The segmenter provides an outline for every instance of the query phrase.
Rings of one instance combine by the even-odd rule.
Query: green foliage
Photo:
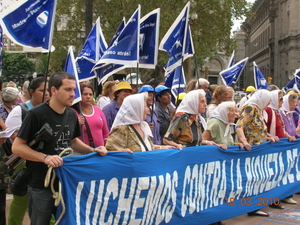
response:
[[[196,19],[190,21],[191,25],[193,39],[197,60],[199,64],[207,57],[214,57],[218,51],[224,51],[229,55],[235,47],[235,42],[230,33],[233,19],[239,19],[250,14],[250,6],[246,0],[192,0],[191,3],[190,15],[197,15]],[[188,1],[184,0],[153,0],[149,1],[141,0],[93,0],[93,23],[100,16],[102,29],[108,44],[124,16],[127,21],[141,3],[142,16],[157,8],[161,8],[160,32],[159,39],[160,41]],[[85,1],[80,0],[58,0],[56,24],[59,25],[64,21],[68,21],[65,30],[57,31],[54,34],[53,45],[57,48],[51,58],[51,67],[55,70],[61,69],[67,53],[68,46],[73,45],[79,53],[85,40],[85,32],[84,28],[85,24]],[[163,68],[168,60],[169,56],[166,52],[159,51],[158,61],[158,65],[155,71],[151,70],[142,70],[148,77],[155,76],[159,73],[162,78]]]
[[[35,66],[34,62],[28,59],[24,53],[8,53],[4,51],[2,51],[2,74],[1,79],[4,81],[16,80],[17,81],[22,80],[26,74],[34,72]]]
[[[38,62],[37,62],[35,71],[38,73],[42,73],[47,74],[47,68],[48,58],[48,54],[40,54]]]

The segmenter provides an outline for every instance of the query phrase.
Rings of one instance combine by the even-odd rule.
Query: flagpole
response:
[[[197,63],[196,54],[194,54],[194,61],[195,65],[196,75],[197,83],[199,79],[198,70]]]
[[[136,85],[136,94],[138,91],[138,85],[139,71],[139,61],[137,61],[137,72]]]
[[[47,50],[50,52],[48,52],[48,56],[46,73],[44,84],[43,96],[42,97],[42,102],[44,102],[45,93],[46,91],[46,87],[49,70],[50,59],[51,53],[51,48]]]

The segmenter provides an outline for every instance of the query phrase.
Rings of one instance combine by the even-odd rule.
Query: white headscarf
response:
[[[148,136],[152,137],[153,136],[150,128],[148,124],[144,120],[143,122],[145,103],[145,93],[140,93],[138,94],[130,95],[125,98],[115,118],[114,122],[112,126],[112,129],[117,126],[120,125],[127,125],[140,124],[142,130],[143,130],[145,137],[145,139],[148,139]]]
[[[283,99],[283,103],[281,108],[279,109],[284,112],[284,114],[294,113],[293,112],[295,111],[290,111],[290,109],[289,98],[290,94],[288,94],[284,96]]]
[[[247,105],[251,103],[257,105],[257,107],[261,110],[262,110],[267,107],[270,101],[272,95],[270,91],[264,89],[260,89],[256,91],[255,91],[251,97],[247,100],[243,106]]]
[[[224,133],[224,137],[226,137],[227,136],[229,131],[230,131],[230,125],[235,125],[234,123],[230,122],[229,123],[228,117],[228,113],[229,113],[228,109],[231,108],[235,108],[236,106],[235,102],[231,101],[227,101],[220,103],[214,110],[210,118],[216,118],[222,121],[226,126],[225,132]]]
[[[271,91],[271,100],[269,106],[270,108],[274,110],[278,110],[279,108],[279,91],[281,90],[275,90]]]
[[[187,93],[186,95],[178,107],[176,111],[176,113],[178,112],[182,112],[194,115],[197,115],[198,113],[198,107],[200,102],[199,100],[200,96],[205,96],[205,93],[203,89],[199,89],[197,90],[193,90]]]

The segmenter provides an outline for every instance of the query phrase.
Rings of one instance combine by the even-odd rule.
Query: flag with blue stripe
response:
[[[76,86],[75,95],[74,99],[73,104],[75,104],[80,101],[81,101],[81,95],[79,83],[78,75],[76,67],[74,55],[73,51],[73,47],[71,45],[69,48],[67,57],[65,66],[64,71],[71,74],[75,77]]]
[[[167,32],[161,41],[159,48],[161,50],[168,52],[170,58],[165,69],[167,73],[171,71],[181,64],[184,59],[183,56],[186,52],[185,50],[186,42],[186,37],[188,33],[188,26],[189,28],[188,20],[190,4],[190,2],[188,2],[177,18]]]
[[[137,9],[129,20],[124,28],[114,42],[113,45],[106,50],[101,58],[96,64],[109,63],[122,64],[128,67],[133,67],[137,66],[138,61],[139,57],[139,41],[140,9],[140,4]]]
[[[55,15],[56,5],[56,0],[48,0],[42,1],[38,0],[21,0],[23,1],[18,1],[10,6],[0,14],[2,28],[4,29],[6,35],[15,43],[19,45],[33,47],[41,47],[47,50],[51,49],[52,38]]]
[[[240,76],[248,60],[248,57],[244,59],[235,64],[229,68],[220,72],[219,75],[220,75],[223,82],[226,86],[230,86],[232,83],[236,83]]]
[[[268,85],[269,86],[266,79],[265,79],[264,75],[263,75],[258,67],[254,61],[253,63],[254,77],[255,85],[256,89],[267,89]]]
[[[140,30],[140,39],[139,44],[140,42],[139,55],[139,67],[142,68],[155,69],[156,63],[157,65],[158,45],[159,29],[160,13],[160,9],[158,8],[149,13],[142,18],[141,17]]]

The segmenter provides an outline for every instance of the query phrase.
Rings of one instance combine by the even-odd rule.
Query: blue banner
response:
[[[101,58],[97,63],[98,64],[107,63],[122,64],[128,67],[133,67],[137,66],[137,64],[139,57],[139,39],[140,9],[140,4],[138,8],[129,20],[124,28],[114,42],[113,45],[106,50]]]
[[[69,48],[67,57],[65,66],[64,71],[73,75],[75,78],[76,87],[74,100],[73,103],[74,104],[80,101],[81,101],[81,93],[80,89],[78,75],[75,60],[73,51],[73,47],[71,45]]]
[[[165,69],[167,73],[182,64],[183,59],[183,55],[186,53],[185,48],[186,44],[187,36],[189,33],[189,28],[188,30],[189,25],[188,21],[190,2],[188,2],[177,18],[167,32],[161,41],[159,48],[161,50],[168,52],[170,58]]]
[[[235,64],[229,68],[220,72],[219,75],[220,75],[223,82],[226,86],[230,86],[232,83],[236,83],[240,76],[248,60],[248,57],[244,59]]]
[[[160,9],[156,9],[146,15],[141,19],[140,28],[140,39],[139,43],[140,45],[139,52],[140,50],[139,57],[139,66],[140,68],[144,68],[155,69],[155,67],[157,63],[158,47],[159,27],[160,13]]]
[[[178,66],[172,71],[167,74],[165,78],[165,86],[170,88],[172,96],[171,97],[172,102],[175,106],[176,99],[179,94],[185,91],[186,83],[184,73],[182,66]]]
[[[64,158],[64,165],[54,169],[62,183],[62,194],[66,207],[66,211],[60,224],[168,224],[208,224],[240,215],[272,204],[275,200],[279,200],[300,191],[300,174],[299,149],[300,139],[293,143],[283,139],[275,143],[266,143],[252,147],[251,151],[241,150],[236,147],[230,147],[225,151],[215,146],[205,146],[185,148],[181,151],[174,149],[158,151],[140,152],[131,154],[123,152],[111,152],[106,156],[102,157],[95,153],[82,156],[73,156]],[[58,214],[62,211],[60,207]]]
[[[41,47],[50,51],[51,47],[54,21],[56,5],[56,0],[23,0],[11,5],[5,10],[0,14],[1,22],[7,36],[15,43],[24,46],[37,47]]]
[[[264,76],[261,72],[259,68],[258,67],[254,61],[253,63],[254,77],[255,85],[256,89],[267,89],[268,85],[269,86]]]

